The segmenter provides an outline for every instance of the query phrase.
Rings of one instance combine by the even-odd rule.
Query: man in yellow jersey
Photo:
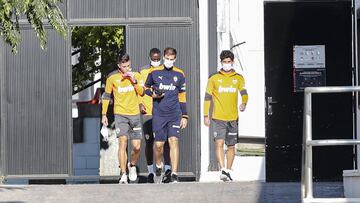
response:
[[[142,117],[143,131],[146,143],[145,150],[145,155],[147,163],[148,172],[147,183],[154,183],[154,176],[153,155],[153,151],[154,139],[152,127],[152,114],[153,98],[147,95],[143,95],[145,96],[139,98],[140,100],[140,106]],[[150,63],[142,67],[140,72],[141,78],[139,84],[143,86],[148,76],[149,72],[153,71],[153,69],[161,65],[161,51],[157,48],[152,48],[149,53],[149,57]],[[169,147],[168,142],[165,142],[164,149],[164,153],[165,171],[171,169],[170,162],[169,151]],[[161,170],[156,170],[155,175],[160,179],[161,174]],[[158,166],[157,169],[162,169],[162,166]],[[168,180],[164,180],[165,182]]]
[[[219,72],[213,74],[209,77],[205,96],[204,107],[204,123],[207,127],[211,125],[214,131],[213,134],[215,142],[216,154],[217,159],[221,168],[220,179],[223,181],[232,181],[230,173],[235,154],[235,145],[238,139],[238,112],[237,108],[238,100],[238,92],[240,92],[242,98],[242,102],[238,109],[242,112],[245,110],[248,99],[248,95],[245,86],[245,81],[242,75],[235,72],[233,68],[234,60],[234,54],[228,50],[221,51],[220,57],[222,68]],[[213,111],[211,121],[209,117],[210,102],[213,101]],[[224,142],[227,146],[226,158],[227,162],[225,168],[224,161]]]
[[[137,178],[136,164],[140,154],[140,150],[142,135],[142,130],[140,118],[140,113],[138,95],[142,96],[144,93],[144,88],[137,84],[137,80],[141,80],[140,74],[131,72],[131,62],[128,53],[118,57],[118,69],[109,74],[106,81],[105,91],[103,95],[102,110],[102,121],[103,125],[108,126],[108,120],[106,115],[112,92],[114,99],[115,131],[119,141],[119,149],[118,153],[120,172],[121,177],[119,181],[120,184],[128,184],[128,179],[126,169],[128,166],[129,174],[129,180],[134,182]],[[127,142],[130,138],[133,147],[130,161],[127,166]]]

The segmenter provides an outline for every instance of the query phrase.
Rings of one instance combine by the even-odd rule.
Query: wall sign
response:
[[[326,77],[325,54],[325,45],[309,45],[303,46],[295,45],[293,48],[293,70],[294,88],[294,92],[303,92],[306,87],[311,87],[326,86]]]

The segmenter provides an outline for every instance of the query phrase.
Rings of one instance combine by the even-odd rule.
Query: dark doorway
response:
[[[352,24],[351,1],[306,1],[272,2],[268,1],[264,5],[265,58],[266,112],[266,173],[267,181],[299,181],[301,172],[302,129],[303,125],[303,92],[295,88],[295,76],[293,56],[294,46],[317,45],[325,47],[325,66],[322,83],[327,86],[352,86]],[[313,96],[313,139],[353,139],[353,98],[351,93],[341,94],[325,94]],[[313,154],[314,180],[337,180],[342,179],[342,169],[353,169],[353,147],[328,147],[314,148]]]

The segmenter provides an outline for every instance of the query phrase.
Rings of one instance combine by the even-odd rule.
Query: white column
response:
[[[218,43],[218,55],[220,55],[221,51],[224,50],[230,50],[231,46],[230,33],[230,0],[218,0],[217,3],[217,12],[218,10],[217,17],[217,23]],[[220,62],[218,59],[218,67],[220,67]]]
[[[204,100],[206,86],[209,73],[209,54],[208,31],[208,0],[200,0],[199,11],[199,22],[200,56],[200,93],[201,109],[200,113],[201,123],[201,175],[208,171],[209,159],[209,130],[203,123],[203,98]]]

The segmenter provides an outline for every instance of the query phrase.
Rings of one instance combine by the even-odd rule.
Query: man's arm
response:
[[[184,76],[180,79],[179,92],[178,97],[180,105],[180,106],[182,113],[182,117],[184,118],[188,118],[187,110],[186,109],[186,82],[185,75],[182,75]]]
[[[136,72],[135,74],[134,72],[135,82],[132,82],[133,85],[135,89],[136,93],[142,97],[144,94],[144,87],[142,85],[138,84],[139,83],[137,82],[142,80],[140,74]]]
[[[153,96],[153,92],[151,88],[154,83],[152,75],[153,75],[151,71],[148,75],[144,86],[145,90],[145,94],[151,97]]]
[[[204,101],[203,108],[204,119],[204,123],[206,126],[210,126],[209,112],[212,99],[213,89],[213,84],[211,78],[209,78],[208,81],[206,89]]]
[[[210,105],[212,100],[213,86],[213,84],[211,78],[209,78],[206,89],[204,101],[203,108],[203,112],[204,116],[209,116]]]
[[[112,85],[112,80],[109,78],[107,78],[105,87],[105,91],[102,96],[102,121],[103,125],[108,126],[108,121],[106,116],[107,112],[111,97],[112,89],[113,83]]]
[[[187,124],[188,114],[186,108],[186,79],[184,73],[183,76],[180,81],[179,92],[178,97],[181,110],[182,114],[181,124],[180,125],[182,129],[186,128]]]
[[[242,104],[239,106],[239,110],[242,112],[245,111],[248,100],[248,95],[247,91],[245,87],[245,81],[243,77],[241,75],[241,81],[239,85],[239,88],[238,88],[241,95],[242,100]]]
[[[146,109],[144,103],[144,97],[142,96],[138,96],[140,109],[141,113],[145,114],[146,113]],[[144,89],[144,96],[145,94],[145,89],[144,87],[146,78],[145,76],[147,75],[144,75],[144,71],[140,71],[140,75],[141,79],[139,80],[138,81],[139,85],[143,87]]]

